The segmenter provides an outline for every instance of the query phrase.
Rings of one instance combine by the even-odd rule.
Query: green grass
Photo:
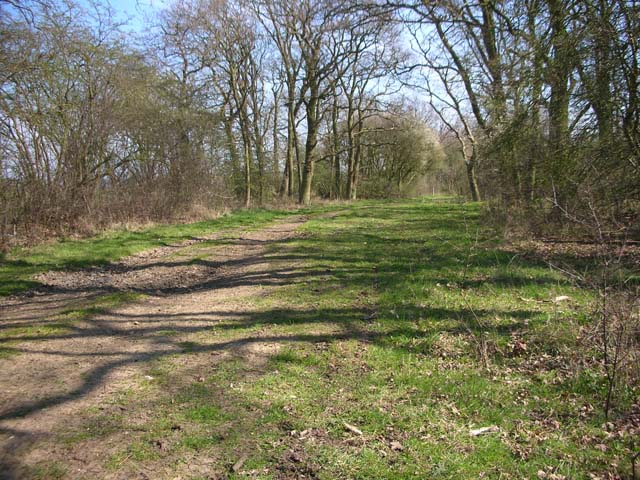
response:
[[[31,477],[35,480],[55,480],[64,478],[68,471],[68,470],[62,463],[56,462],[49,462],[45,461],[40,463],[39,465],[32,469],[30,473]]]
[[[400,203],[362,202],[333,218],[314,218],[303,227],[308,235],[287,244],[273,247],[272,256],[283,261],[303,260],[303,278],[259,301],[260,308],[243,321],[219,325],[228,339],[252,335],[258,325],[272,335],[290,336],[293,340],[272,357],[261,377],[246,380],[238,373],[234,380],[245,404],[261,406],[251,434],[270,447],[251,456],[256,465],[282,464],[280,445],[304,452],[302,462],[320,478],[536,478],[540,470],[576,480],[609,471],[630,472],[629,442],[609,437],[602,427],[603,376],[595,363],[573,369],[580,359],[589,359],[593,352],[583,352],[576,334],[586,321],[585,311],[592,296],[541,262],[517,257],[501,249],[493,231],[482,226],[480,205],[424,200]],[[632,385],[619,395],[619,414],[625,411],[639,390]],[[290,433],[311,429],[322,432],[319,438],[298,440]],[[472,438],[470,429],[495,425],[501,431]],[[572,303],[556,305],[552,301],[558,295],[570,295]],[[344,429],[344,421],[362,430],[362,438]],[[514,341],[526,343],[526,352],[514,354]],[[593,407],[586,416],[579,415],[585,405]],[[392,442],[399,442],[401,449],[391,448]]]
[[[336,217],[313,216],[303,227],[305,235],[270,246],[268,256],[280,273],[291,275],[287,284],[251,300],[250,308],[233,312],[232,318],[184,337],[170,329],[159,333],[183,348],[181,353],[155,360],[148,370],[154,381],[141,381],[137,391],[120,400],[130,414],[147,418],[138,431],[118,440],[119,450],[105,461],[105,467],[124,477],[147,464],[151,471],[179,470],[187,457],[192,464],[206,458],[207,475],[234,478],[315,478],[384,479],[561,478],[573,479],[630,477],[630,437],[607,431],[603,411],[604,376],[595,359],[598,355],[580,334],[587,324],[591,293],[576,286],[543,262],[504,250],[496,234],[482,223],[480,204],[461,204],[445,198],[394,202],[360,202],[342,208]],[[218,360],[209,346],[237,342],[244,348],[259,343],[277,342],[264,363],[250,362],[242,349]],[[616,433],[640,391],[637,385],[629,384],[618,391],[610,428]],[[110,432],[109,413],[99,413],[91,431],[97,438]],[[471,429],[498,426],[497,432],[471,437]],[[230,468],[244,453],[248,457],[237,473]],[[551,300],[562,294],[572,300],[557,305]],[[345,423],[355,426],[363,435],[347,430]]]
[[[205,221],[188,224],[163,225],[139,231],[120,230],[108,232],[97,237],[79,240],[61,240],[29,248],[16,248],[7,255],[0,258],[0,297],[17,293],[39,286],[38,282],[33,277],[38,274],[51,270],[78,269],[107,263],[150,248],[175,244],[187,240],[222,230],[242,228],[257,228],[276,219],[284,217],[296,212],[259,210],[241,210],[214,220]]]

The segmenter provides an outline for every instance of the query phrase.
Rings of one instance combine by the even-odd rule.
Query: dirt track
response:
[[[24,478],[30,466],[68,452],[55,442],[55,432],[82,422],[82,413],[93,407],[101,407],[122,389],[148,381],[147,370],[150,361],[183,352],[185,340],[218,324],[242,318],[252,307],[250,300],[284,283],[295,281],[299,274],[296,263],[282,258],[268,248],[272,244],[286,241],[298,235],[297,229],[306,219],[297,216],[255,232],[244,232],[222,243],[195,242],[149,251],[106,267],[74,272],[50,272],[38,278],[50,289],[0,302],[0,328],[5,329],[21,326],[46,325],[67,309],[76,308],[107,292],[130,291],[144,293],[143,299],[81,320],[59,334],[42,335],[36,330],[11,338],[10,348],[16,348],[18,354],[1,360],[0,380],[3,390],[0,400],[0,479]],[[195,376],[204,373],[211,363],[230,356],[241,356],[243,360],[257,364],[278,348],[278,342],[253,339],[216,342],[214,336],[208,344],[199,343],[197,347],[208,354],[206,363],[195,362],[188,367]],[[68,468],[65,478],[119,478],[115,472],[107,476],[95,460],[95,453],[85,446],[66,458]],[[161,472],[156,472],[158,478],[164,478]]]

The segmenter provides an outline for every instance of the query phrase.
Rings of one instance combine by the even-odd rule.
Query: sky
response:
[[[118,20],[127,20],[129,29],[138,32],[144,31],[145,19],[152,16],[166,4],[169,0],[107,0],[115,12]],[[79,3],[85,5],[89,2],[86,0],[80,0]]]

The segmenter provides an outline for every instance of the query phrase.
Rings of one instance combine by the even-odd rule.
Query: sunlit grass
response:
[[[185,336],[178,329],[158,332],[183,350],[156,360],[144,370],[153,380],[141,380],[135,391],[118,401],[132,418],[144,417],[137,431],[119,439],[118,449],[104,465],[124,477],[143,466],[179,471],[183,458],[206,461],[208,475],[232,478],[380,478],[397,479],[546,478],[587,479],[608,474],[630,478],[630,439],[607,431],[603,411],[604,378],[593,351],[580,339],[580,328],[588,323],[592,293],[575,285],[543,262],[503,250],[495,232],[482,223],[481,206],[443,199],[390,202],[361,202],[339,208],[334,216],[311,216],[300,237],[270,245],[266,254],[276,268],[294,265],[288,283],[239,304],[230,317]],[[626,385],[619,397],[610,425],[618,425],[638,396],[638,385]],[[88,436],[115,435],[107,413],[96,413]],[[251,347],[260,344],[274,346],[263,350],[263,360],[251,358]],[[488,434],[473,436],[471,430],[492,426]],[[569,302],[553,302],[560,294],[569,297]],[[237,349],[214,347],[235,344]]]

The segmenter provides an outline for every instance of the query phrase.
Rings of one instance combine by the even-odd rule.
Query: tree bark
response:
[[[477,157],[477,147],[475,143],[472,143],[470,153],[467,146],[463,146],[462,151],[466,168],[467,179],[471,196],[473,201],[480,201],[481,199],[480,192],[477,181],[476,170],[478,160]]]
[[[549,0],[550,22],[552,30],[551,40],[554,51],[554,55],[551,61],[549,76],[550,93],[549,110],[549,141],[552,154],[555,158],[553,172],[557,174],[562,163],[569,137],[569,110],[570,92],[568,83],[571,70],[571,54],[568,35],[565,26],[566,14],[562,0]]]
[[[313,177],[315,160],[313,156],[317,143],[317,139],[319,123],[318,115],[319,117],[318,106],[319,108],[318,86],[314,84],[310,85],[309,98],[307,104],[307,137],[305,145],[305,155],[300,192],[299,193],[299,202],[305,205],[309,205],[311,201],[311,189]]]
[[[293,190],[294,180],[293,176],[294,168],[294,157],[297,157],[296,153],[297,145],[297,140],[295,120],[295,81],[290,78],[287,81],[288,96],[287,109],[287,146],[285,176],[284,182],[286,186],[286,195],[292,198],[294,189]]]
[[[333,182],[333,187],[334,191],[333,198],[337,199],[341,198],[341,177],[340,166],[339,143],[338,116],[338,97],[334,91],[334,98],[332,112],[332,144],[333,150],[332,154]]]
[[[471,196],[473,201],[480,201],[480,195],[476,175],[476,165],[475,159],[466,163],[467,178],[468,180]]]
[[[244,204],[245,208],[249,208],[251,205],[252,196],[251,193],[251,147],[250,143],[247,139],[244,143],[244,181],[245,185],[244,194]]]
[[[280,149],[279,140],[278,127],[279,105],[279,96],[276,92],[274,95],[273,124],[273,128],[272,132],[273,138],[273,148],[272,165],[273,177],[276,181],[280,177],[279,164]]]

